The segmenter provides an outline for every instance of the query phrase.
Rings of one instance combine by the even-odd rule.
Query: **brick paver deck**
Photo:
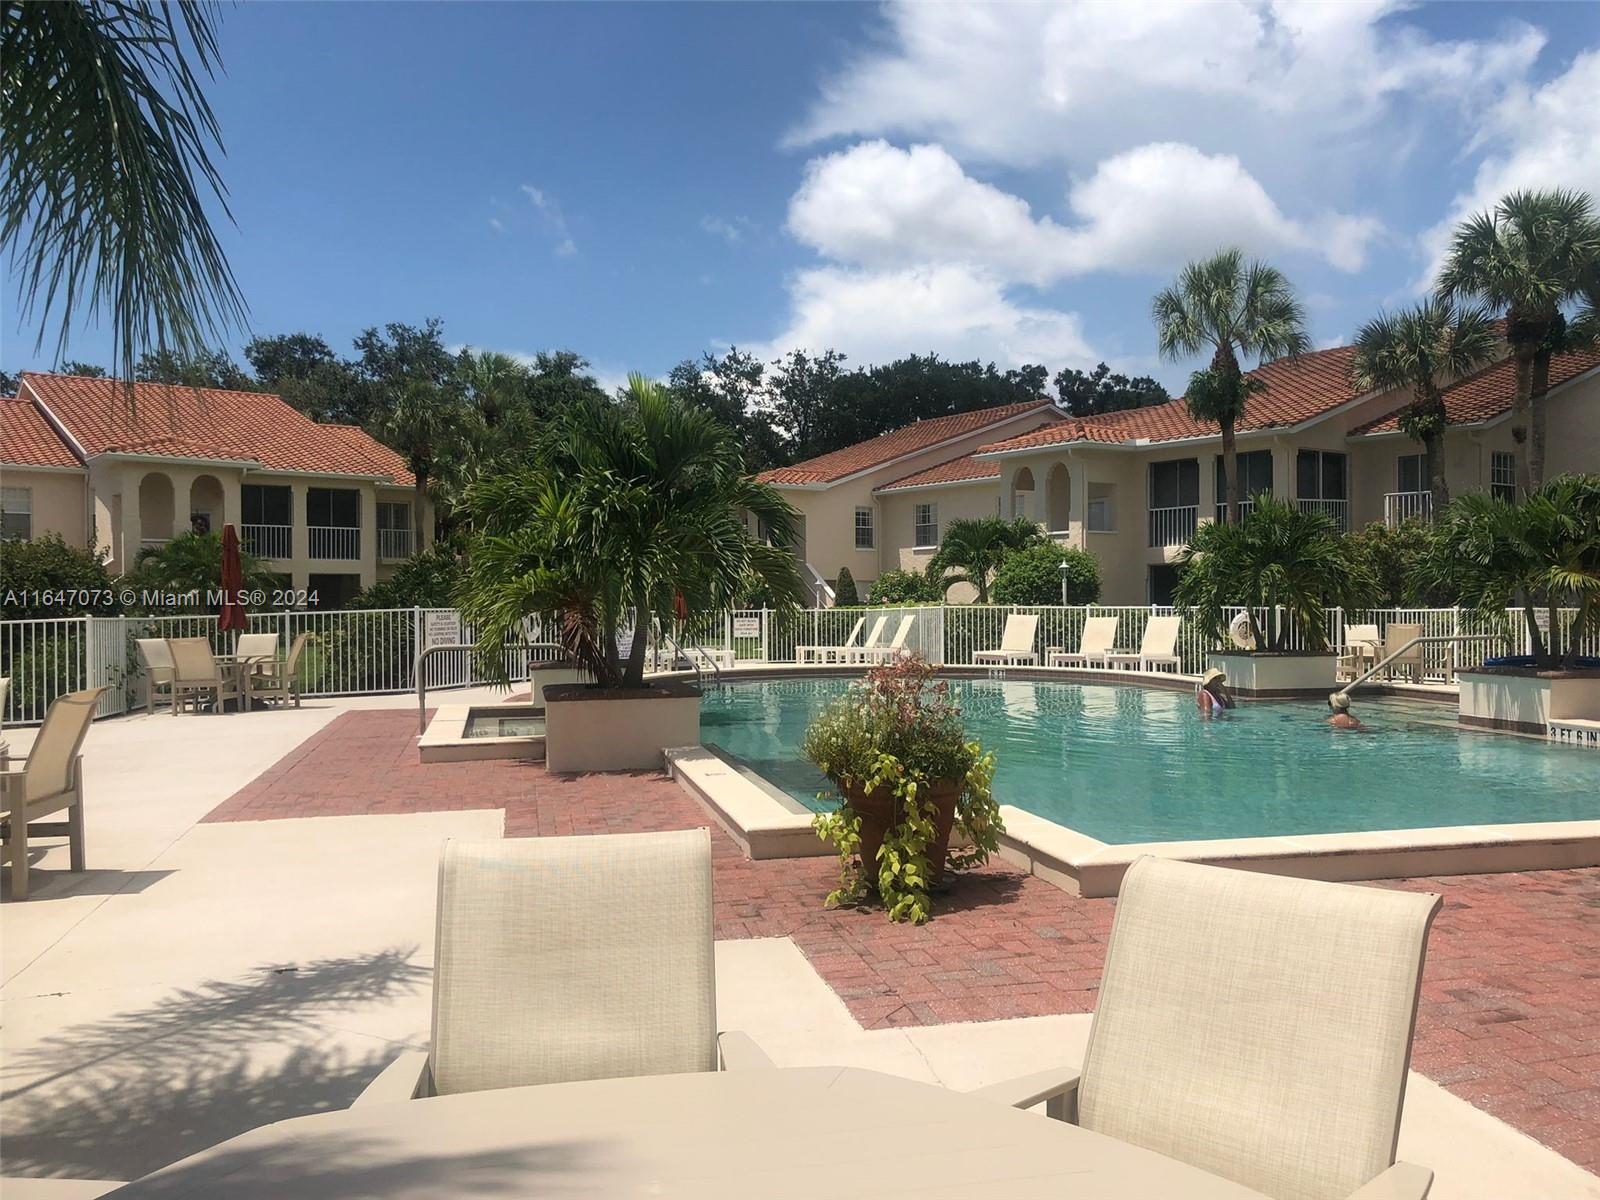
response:
[[[1600,869],[1391,881],[1384,885],[1442,892],[1447,900],[1431,936],[1413,1065],[1457,1095],[1530,1134],[1588,1169],[1600,1171]],[[830,858],[751,862],[713,825],[718,938],[790,936],[866,1028],[1092,1011],[1114,902],[1077,898],[999,863],[965,876],[925,927],[891,925],[880,912],[822,909],[836,869]],[[415,716],[398,711],[346,713],[208,815],[214,821],[503,807],[508,837],[684,828],[712,824],[701,807],[660,774],[553,776],[538,765],[498,762],[421,765],[414,749]]]

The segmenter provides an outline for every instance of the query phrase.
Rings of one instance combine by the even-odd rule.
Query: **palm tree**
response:
[[[460,598],[464,617],[476,627],[485,664],[501,663],[500,645],[535,617],[561,641],[568,655],[605,686],[641,687],[651,621],[671,622],[683,606],[692,614],[730,606],[753,587],[763,588],[782,606],[802,603],[806,594],[789,547],[798,516],[776,490],[745,475],[737,437],[710,414],[684,405],[655,383],[633,374],[623,402],[587,398],[566,409],[546,431],[531,464],[477,484],[470,495],[476,533]],[[746,527],[745,513],[756,515],[771,535],[757,540]],[[632,628],[626,658],[618,652],[617,632]]]
[[[219,64],[213,5],[115,0],[75,0],[71,3],[8,2],[0,6],[0,45],[4,45],[3,122],[7,134],[0,141],[0,241],[11,247],[22,315],[41,319],[36,349],[59,307],[58,358],[82,313],[107,308],[121,377],[129,381],[144,351],[170,349],[188,357],[202,353],[245,322],[245,304],[205,211],[206,193],[227,213],[225,189],[211,156],[221,148],[218,127],[201,86]]]
[[[485,427],[492,430],[497,427],[528,380],[528,369],[513,357],[502,352],[463,350],[459,360],[462,381]]]
[[[193,603],[178,606],[195,611],[214,611],[216,606],[206,596],[222,586],[222,549],[220,532],[200,533],[186,531],[157,546],[145,548],[137,555],[131,575],[138,587],[149,591],[194,596]],[[259,558],[241,549],[242,589],[245,593],[256,592],[268,593],[280,589],[281,581]]]
[[[1445,298],[1475,297],[1495,311],[1506,313],[1506,334],[1516,366],[1516,388],[1512,414],[1512,435],[1523,451],[1517,457],[1518,492],[1526,496],[1542,484],[1545,452],[1545,398],[1551,355],[1562,346],[1565,324],[1562,307],[1577,297],[1600,250],[1600,222],[1593,219],[1591,199],[1583,192],[1564,190],[1523,190],[1506,195],[1491,212],[1478,214],[1458,225],[1438,281],[1438,294]]]
[[[926,567],[927,579],[945,592],[958,583],[970,583],[977,590],[977,604],[987,604],[991,577],[1007,554],[1043,539],[1036,524],[1023,518],[1009,520],[993,517],[953,519],[945,530],[938,550]]]
[[[1382,314],[1365,324],[1358,333],[1350,373],[1353,387],[1359,392],[1409,389],[1413,400],[1398,416],[1402,432],[1423,445],[1433,515],[1442,513],[1449,500],[1443,446],[1447,418],[1440,385],[1493,358],[1497,342],[1488,310],[1480,306],[1459,309],[1449,301],[1433,298],[1403,312]]]
[[[381,437],[403,456],[414,476],[414,498],[413,510],[415,545],[417,550],[423,549],[424,509],[430,481],[445,448],[457,440],[460,430],[461,407],[444,390],[428,381],[415,379],[402,383],[395,393],[394,402],[379,419]]]
[[[1228,249],[1184,267],[1175,285],[1159,292],[1152,302],[1152,315],[1157,327],[1159,354],[1169,360],[1213,350],[1210,368],[1193,374],[1185,399],[1194,419],[1217,424],[1221,431],[1228,522],[1238,523],[1238,476],[1234,429],[1243,412],[1248,396],[1260,386],[1243,375],[1239,355],[1254,355],[1260,363],[1303,352],[1309,345],[1303,310],[1286,278],[1276,268],[1259,261],[1245,262],[1242,250]]]

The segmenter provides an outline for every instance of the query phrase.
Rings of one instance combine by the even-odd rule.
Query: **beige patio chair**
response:
[[[59,696],[52,702],[28,755],[7,760],[5,773],[0,774],[0,806],[6,813],[0,831],[4,862],[11,864],[11,899],[25,900],[29,889],[29,839],[35,837],[68,837],[70,870],[80,873],[86,869],[80,751],[100,696],[106,689],[102,687]],[[39,819],[66,809],[66,821],[44,822]]]
[[[266,698],[292,699],[296,708],[301,706],[300,662],[312,635],[308,632],[302,632],[295,638],[285,659],[279,660],[275,658],[253,665],[250,680],[251,701]]]
[[[431,1051],[405,1054],[377,1077],[355,1102],[364,1104],[526,1085],[773,1065],[746,1035],[716,1032],[711,839],[706,828],[659,833],[445,842],[439,872]]]
[[[838,645],[809,644],[796,646],[796,660],[803,664],[815,659],[824,663],[834,661],[834,655],[840,655],[856,646],[856,641],[865,626],[865,616],[858,618],[844,642]]]
[[[1145,856],[1132,863],[1122,883],[1082,1071],[1057,1069],[980,1089],[980,1094],[1021,1108],[1046,1103],[1047,1114],[1197,1166],[1280,1200],[1424,1200],[1432,1171],[1394,1160],[1429,925],[1441,904],[1439,895],[1286,878]]]
[[[1181,659],[1176,653],[1176,646],[1181,627],[1182,618],[1178,616],[1152,616],[1146,625],[1138,652],[1111,652],[1106,657],[1108,664],[1114,668],[1124,665],[1147,672],[1169,666],[1175,673],[1181,669]]]
[[[1369,666],[1377,661],[1376,655],[1382,639],[1377,624],[1362,624],[1344,626],[1344,648],[1340,657],[1340,670],[1347,671],[1352,679],[1358,676]]]
[[[1392,680],[1403,671],[1412,682],[1421,683],[1423,678],[1423,645],[1413,645],[1389,662],[1384,669],[1386,676]],[[1385,628],[1382,649],[1382,658],[1387,658],[1398,651],[1407,643],[1423,635],[1423,627],[1419,624],[1391,624]]]
[[[173,659],[165,638],[140,638],[135,641],[136,651],[144,678],[146,712],[152,714],[156,711],[154,705],[157,698],[165,697],[170,705],[173,701],[172,691]]]
[[[1038,656],[1034,648],[1040,618],[1036,615],[1009,614],[1003,632],[999,649],[978,651],[973,654],[974,663],[999,663],[1007,665],[1038,665]]]
[[[236,673],[218,664],[207,638],[166,639],[173,662],[172,711],[175,716],[180,712],[187,696],[197,713],[201,698],[208,696],[214,701],[216,712],[222,712],[225,699],[239,699],[241,695]]]
[[[1076,667],[1109,666],[1108,660],[1114,646],[1120,618],[1113,616],[1095,616],[1086,618],[1079,649],[1076,653],[1069,653],[1060,648],[1051,648],[1047,651],[1046,662],[1049,667]]]
[[[856,661],[873,664],[887,662],[904,649],[915,620],[914,613],[902,616],[894,636],[888,644],[857,651]]]
[[[842,648],[840,655],[841,661],[847,663],[862,662],[867,654],[873,653],[879,647],[888,618],[887,613],[876,617],[865,640],[858,645]]]

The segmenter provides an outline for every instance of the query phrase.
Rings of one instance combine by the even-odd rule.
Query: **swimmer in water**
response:
[[[1332,714],[1326,722],[1331,728],[1361,731],[1365,729],[1364,725],[1350,713],[1350,703],[1348,695],[1342,692],[1330,695],[1328,701]]]
[[[1235,699],[1226,691],[1226,675],[1219,669],[1211,668],[1203,676],[1195,694],[1197,707],[1202,715],[1210,716],[1219,714],[1235,706]]]

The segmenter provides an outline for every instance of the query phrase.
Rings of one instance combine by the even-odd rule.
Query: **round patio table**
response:
[[[348,1200],[355,1197],[426,1200],[489,1196],[555,1198],[693,1197],[697,1200],[815,1200],[819,1197],[1032,1198],[1082,1200],[1263,1200],[1259,1193],[1160,1155],[1032,1113],[925,1084],[856,1068],[797,1068],[628,1078],[498,1090],[368,1106],[287,1120],[244,1134],[110,1193],[121,1200],[204,1196],[243,1200]]]

